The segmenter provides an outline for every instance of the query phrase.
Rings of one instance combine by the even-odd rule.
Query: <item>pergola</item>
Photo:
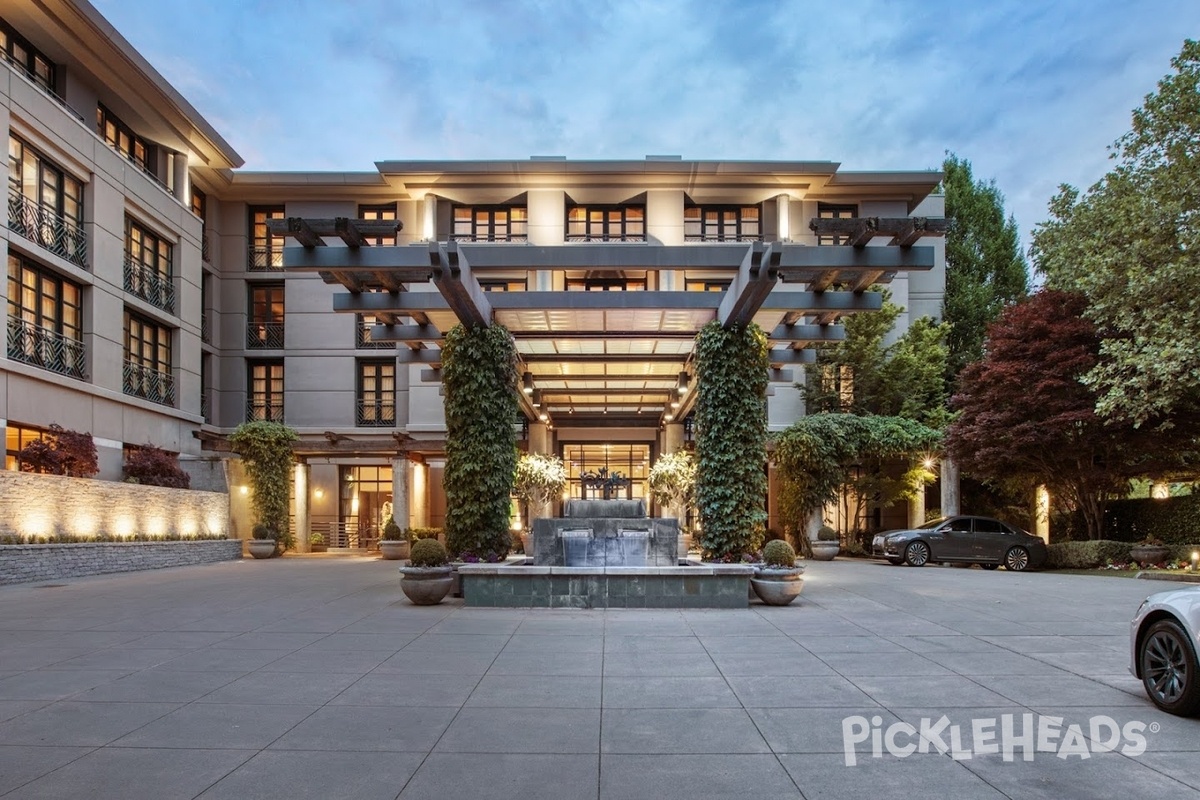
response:
[[[770,339],[771,381],[793,382],[791,365],[813,363],[816,354],[807,345],[843,339],[845,330],[835,322],[843,315],[881,308],[881,295],[865,291],[873,285],[889,283],[899,272],[931,270],[935,264],[933,248],[916,246],[923,237],[944,236],[946,219],[872,217],[811,220],[810,227],[819,236],[838,236],[845,244],[812,246],[787,242],[714,242],[677,246],[644,242],[575,242],[552,245],[448,241],[415,245],[373,246],[370,238],[394,235],[400,226],[394,221],[351,219],[291,219],[270,221],[271,235],[292,237],[299,246],[284,249],[284,265],[287,272],[313,272],[344,289],[332,298],[335,311],[371,315],[380,322],[371,329],[372,341],[402,342],[399,361],[427,365],[422,380],[438,381],[441,336],[454,325],[504,324],[515,337],[525,376],[524,411],[530,419],[573,417],[573,423],[594,426],[651,426],[685,418],[696,393],[687,392],[695,333],[714,319],[729,327],[757,322]],[[723,291],[689,291],[685,286],[645,291],[485,291],[485,286],[519,275],[532,287],[549,285],[537,277],[555,271],[615,277],[684,271],[700,274]],[[340,238],[345,247],[325,247],[325,238]],[[877,237],[888,237],[887,246],[867,246]]]

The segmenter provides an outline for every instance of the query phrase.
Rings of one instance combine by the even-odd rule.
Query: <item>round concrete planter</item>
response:
[[[777,569],[764,567],[759,569],[750,580],[751,586],[758,597],[764,604],[778,606],[788,605],[801,593],[803,585],[803,567]]]
[[[257,559],[264,559],[273,557],[276,553],[276,542],[272,539],[250,539],[248,545],[249,554]]]
[[[381,540],[379,544],[383,559],[388,560],[396,560],[407,559],[409,556],[409,542],[405,540]]]
[[[1166,547],[1155,545],[1139,545],[1131,548],[1130,555],[1131,559],[1141,564],[1156,564],[1166,561],[1170,553],[1170,549]]]
[[[440,603],[450,591],[452,582],[451,567],[419,567],[403,566],[398,569],[402,576],[400,584],[405,595],[414,605],[430,605]]]
[[[811,543],[813,552],[812,556],[814,560],[823,561],[831,561],[837,556],[840,551],[840,544],[836,541],[814,541]]]

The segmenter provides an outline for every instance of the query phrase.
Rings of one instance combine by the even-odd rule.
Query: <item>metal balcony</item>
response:
[[[283,349],[284,343],[285,324],[281,322],[252,322],[247,323],[246,349],[258,350],[263,349]]]
[[[390,396],[374,399],[368,399],[358,398],[356,402],[356,425],[360,427],[394,427],[396,421],[395,404],[394,397]]]
[[[274,272],[283,270],[283,256],[282,249],[278,249],[263,247],[249,247],[248,254],[247,271],[256,272]]]
[[[125,394],[145,399],[159,404],[171,406],[175,406],[175,387],[173,375],[127,360],[124,365],[123,376],[123,390]]]
[[[168,313],[174,313],[176,297],[172,276],[146,266],[126,252],[124,260],[124,290],[135,296]]]
[[[86,379],[86,352],[83,342],[65,336],[51,329],[39,326],[15,316],[9,316],[7,328],[7,355],[9,359],[39,367],[58,374],[82,380]]]
[[[87,239],[84,230],[74,222],[18,192],[10,190],[8,201],[8,225],[11,230],[55,254],[83,268],[87,269]]]
[[[246,409],[246,422],[261,421],[284,422],[284,407],[282,397],[272,398],[251,397],[247,400]]]

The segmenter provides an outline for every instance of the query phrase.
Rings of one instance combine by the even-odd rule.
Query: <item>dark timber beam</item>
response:
[[[898,270],[921,271],[931,270],[934,265],[934,249],[930,247],[908,248],[871,247],[857,248],[841,246],[807,246],[791,244],[779,245],[782,252],[778,275],[785,281],[811,281],[813,274],[828,270]],[[846,220],[828,220],[840,222]]]
[[[441,349],[426,349],[408,350],[402,349],[398,351],[398,360],[400,363],[421,364],[435,364],[440,365],[442,362]]]
[[[763,310],[810,313],[828,312],[845,313],[880,310],[882,306],[882,296],[877,293],[825,292],[821,293],[800,291],[777,290],[770,293],[762,306]]]
[[[347,270],[388,272],[405,282],[426,282],[433,276],[426,248],[406,245],[393,247],[365,247],[359,248],[337,247],[304,248],[284,247],[284,270],[295,272],[313,272]]]
[[[690,269],[737,270],[752,244],[744,242],[740,243],[695,245],[652,245],[644,243],[582,243],[542,246],[519,244],[476,244],[465,242],[459,244],[468,256],[475,271],[504,271],[528,269],[633,269],[648,271]]]
[[[858,248],[865,247],[878,232],[877,228],[879,220],[878,218],[866,218],[861,220],[859,225],[855,229],[849,236],[848,244],[853,247]]]
[[[809,228],[818,235],[841,235],[850,237],[850,244],[856,238],[868,240],[875,235],[891,235],[895,244],[907,238],[911,243],[924,236],[936,237],[945,235],[948,229],[948,221],[944,218],[910,217],[867,217],[869,218],[811,219]],[[864,224],[869,228],[864,230]]]
[[[358,226],[358,221],[343,217],[339,217],[335,219],[335,232],[349,248],[359,248],[370,244],[365,235]]]
[[[781,324],[767,334],[769,340],[773,342],[828,342],[845,340],[845,329],[841,326],[833,325]]]
[[[803,364],[811,364],[816,362],[816,351],[805,349],[798,350],[789,348],[782,349],[773,349],[768,352],[768,362],[772,365]]]
[[[376,270],[371,273],[372,278],[387,291],[393,293],[397,293],[404,290],[403,282],[396,276],[390,272],[382,270]]]
[[[353,223],[354,230],[363,237],[392,237],[403,228],[402,222],[395,220],[374,220],[339,218],[319,218],[303,220],[310,230],[319,237],[332,237],[341,235],[338,231],[338,220],[345,219]],[[297,218],[267,220],[267,228],[272,236],[284,236],[293,235],[289,229],[290,219],[300,219]]]
[[[360,294],[333,294],[333,310],[341,312],[352,312],[378,315],[384,313],[412,314],[419,312],[431,312],[446,311],[450,308],[445,298],[435,292],[404,292],[396,294],[368,292]]]
[[[442,335],[435,326],[427,324],[409,325],[397,325],[377,324],[370,327],[370,341],[375,342],[437,342],[442,339]]]
[[[429,245],[429,259],[434,269],[433,281],[461,323],[469,327],[488,327],[492,321],[492,307],[482,288],[471,272],[470,266],[465,257],[458,249],[456,241],[444,245],[434,242]]]
[[[297,217],[291,217],[287,219],[287,232],[301,245],[306,248],[316,247],[325,245],[324,240],[316,233],[305,219]]]
[[[885,272],[881,270],[871,270],[859,274],[854,282],[850,287],[851,292],[859,293],[864,291],[874,284],[880,281],[884,277]]]
[[[768,371],[768,381],[775,383],[794,383],[793,370],[774,368]]]
[[[521,354],[521,360],[527,364],[538,363],[611,363],[624,365],[653,362],[658,363],[672,363],[685,364],[691,357],[689,353],[681,354],[568,354],[547,353],[545,354]],[[534,378],[554,379],[587,378],[604,378],[604,375],[588,376],[562,376],[538,375]]]
[[[761,242],[754,242],[748,250],[736,275],[722,298],[718,309],[717,318],[726,329],[749,324],[776,283],[781,254],[780,248],[773,244],[764,246]]]

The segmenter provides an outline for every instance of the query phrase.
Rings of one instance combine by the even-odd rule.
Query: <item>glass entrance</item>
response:
[[[329,546],[371,549],[377,545],[386,522],[392,516],[393,508],[392,466],[341,466],[340,471],[340,482],[339,523]]]
[[[578,499],[648,499],[648,477],[650,454],[650,444],[627,443],[615,444],[587,443],[583,444],[564,444],[562,456],[568,477],[567,497]]]

